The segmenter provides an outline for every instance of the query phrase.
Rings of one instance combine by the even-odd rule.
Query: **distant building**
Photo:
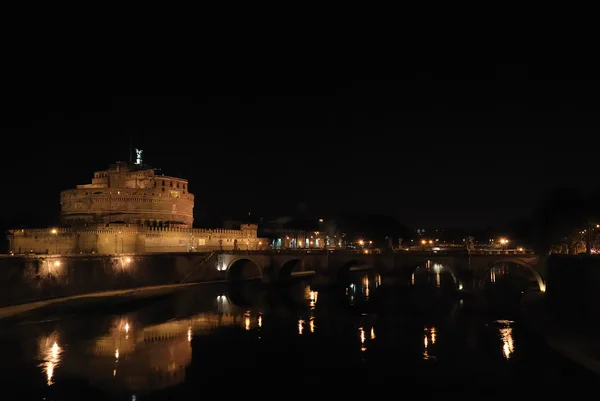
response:
[[[143,165],[139,159],[139,164],[131,165],[121,162],[109,166],[107,170],[95,172],[91,183],[80,185],[75,189],[63,190],[60,195],[61,209],[61,220],[65,227],[54,227],[39,229],[13,229],[8,231],[9,249],[11,253],[48,253],[52,254],[93,253],[109,254],[124,253],[204,251],[222,249],[257,250],[268,246],[268,240],[257,237],[258,226],[254,224],[241,224],[239,229],[192,229],[193,221],[194,195],[189,192],[187,179],[160,175],[157,170]]]
[[[288,216],[284,216],[267,222],[261,225],[261,236],[266,237],[270,240],[270,246],[275,249],[322,249],[327,248],[332,249],[345,247],[347,244],[343,241],[343,237],[337,233],[331,224],[325,223],[323,219],[294,219]]]

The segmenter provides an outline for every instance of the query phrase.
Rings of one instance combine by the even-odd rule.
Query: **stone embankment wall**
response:
[[[0,307],[15,305],[69,296],[105,291],[128,289],[149,286],[176,284],[184,282],[221,280],[225,278],[225,273],[214,268],[210,258],[215,258],[209,253],[180,253],[175,254],[108,255],[86,256],[12,256],[0,257]]]

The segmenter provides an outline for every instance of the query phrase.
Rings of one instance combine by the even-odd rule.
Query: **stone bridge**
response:
[[[321,250],[299,251],[220,251],[204,253],[197,252],[95,255],[0,255],[0,308],[20,304],[92,293],[130,289],[135,288],[240,279],[258,277],[267,283],[285,280],[298,275],[314,275],[313,284],[326,285],[341,282],[348,271],[370,269],[379,273],[382,283],[391,282],[410,285],[412,275],[418,267],[426,267],[433,270],[440,269],[450,272],[458,290],[475,291],[482,288],[491,269],[504,263],[512,263],[521,266],[538,285],[541,292],[546,290],[546,259],[523,252],[483,253],[460,251],[442,253],[405,251],[390,253],[362,253],[346,251]]]
[[[350,270],[361,270],[374,269],[384,277],[406,278],[406,283],[418,267],[441,268],[450,272],[458,289],[473,290],[481,288],[493,267],[508,263],[516,264],[526,270],[539,287],[540,291],[545,291],[545,264],[540,262],[539,256],[525,252],[517,253],[456,252],[441,253],[424,252],[364,253],[341,251],[270,251],[226,252],[215,252],[201,268],[213,268],[223,273],[225,279],[230,280],[259,277],[265,282],[276,282],[298,275],[316,275],[318,283],[330,284],[335,282]]]

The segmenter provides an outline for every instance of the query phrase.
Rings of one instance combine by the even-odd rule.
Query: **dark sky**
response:
[[[59,191],[90,181],[94,170],[101,170],[114,161],[129,159],[130,140],[144,151],[144,161],[168,174],[188,177],[191,191],[195,193],[198,218],[251,212],[257,215],[289,214],[301,204],[322,217],[338,211],[358,211],[390,214],[411,227],[454,226],[476,227],[505,222],[528,214],[542,191],[553,186],[594,186],[598,179],[598,152],[597,83],[589,81],[552,81],[526,67],[496,66],[486,71],[475,70],[472,80],[450,80],[443,75],[419,70],[412,79],[396,81],[313,81],[308,85],[270,82],[239,87],[229,86],[220,93],[218,84],[188,97],[112,97],[102,96],[26,97],[6,108],[3,117],[3,142],[1,164],[4,176],[1,220],[16,220],[58,213]]]

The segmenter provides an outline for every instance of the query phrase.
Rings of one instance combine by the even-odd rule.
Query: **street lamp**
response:
[[[51,234],[55,236],[54,243],[55,241],[55,254],[59,253],[58,252],[57,249],[58,245],[57,244],[58,240],[57,233],[58,235],[58,230],[55,228],[54,227],[51,231]]]

